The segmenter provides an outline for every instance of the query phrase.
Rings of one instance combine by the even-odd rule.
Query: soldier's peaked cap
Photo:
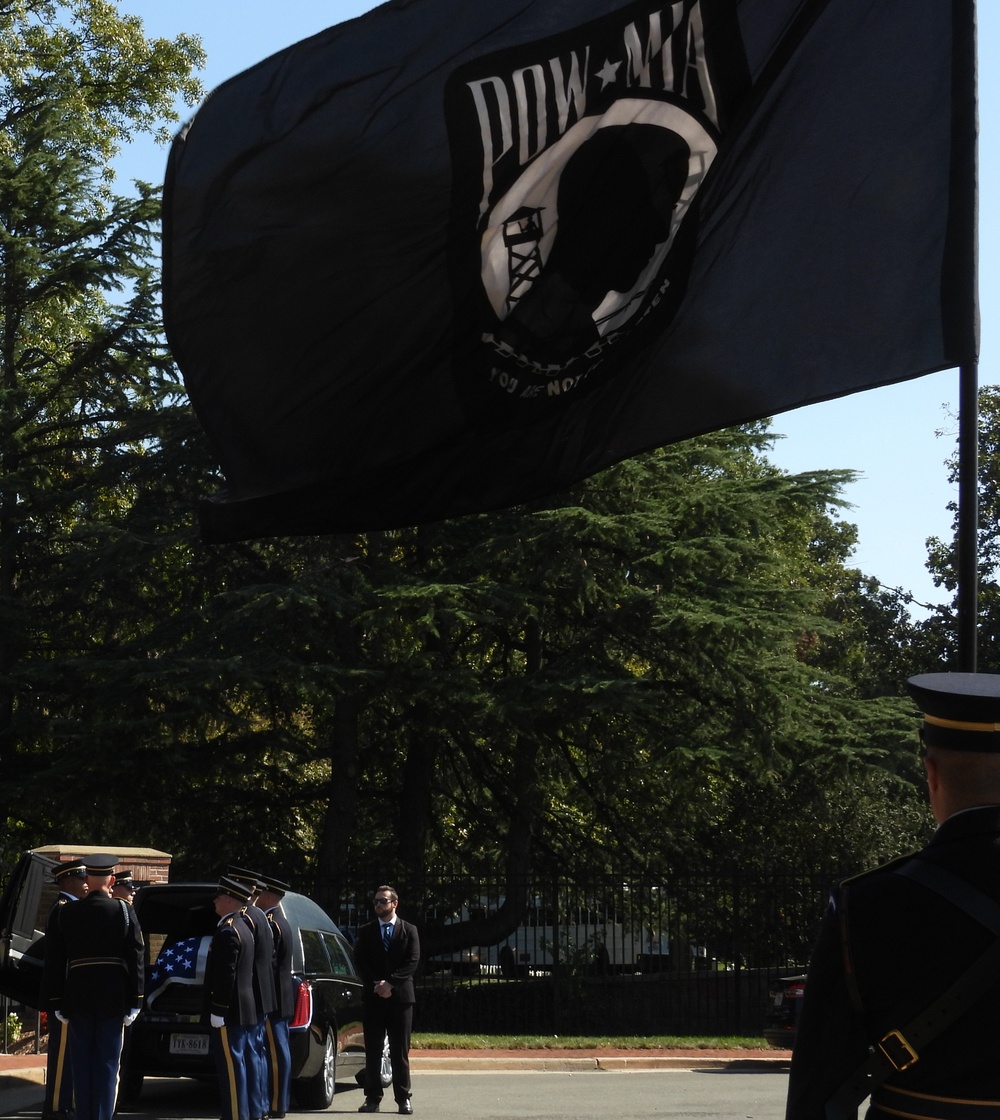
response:
[[[119,861],[117,856],[109,853],[95,853],[88,856],[85,861],[87,874],[100,877],[112,875],[115,867]]]
[[[907,681],[907,689],[924,714],[921,738],[926,747],[1000,754],[1000,674],[974,673],[937,673],[914,676]]]
[[[258,872],[230,865],[227,869],[227,876],[232,879],[248,884],[255,885],[261,880]]]
[[[225,894],[241,902],[245,903],[249,901],[251,893],[246,884],[230,876],[221,876],[218,885],[217,894]]]
[[[280,880],[269,875],[264,874],[259,877],[258,882],[264,889],[272,893],[282,895],[291,890],[291,886],[287,883]]]
[[[86,873],[85,861],[82,859],[74,859],[76,860],[67,861],[52,870],[53,880],[58,881],[67,876],[84,877]]]

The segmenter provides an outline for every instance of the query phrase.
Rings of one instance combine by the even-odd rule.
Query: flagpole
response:
[[[957,564],[958,580],[957,591],[958,669],[964,672],[977,672],[978,568],[978,362],[972,361],[960,367],[959,466],[959,498],[957,544]]]

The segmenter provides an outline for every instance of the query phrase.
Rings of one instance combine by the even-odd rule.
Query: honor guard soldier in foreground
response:
[[[72,1107],[72,1079],[68,1053],[68,1034],[63,1023],[52,1014],[48,1018],[48,1036],[46,1084],[42,1120],[55,1120],[67,1117]],[[80,901],[87,893],[86,871],[84,860],[76,859],[62,864],[53,870],[53,878],[59,889],[58,897],[49,912],[46,923],[46,937],[50,934],[59,911],[65,904]]]
[[[931,808],[939,828],[923,850],[843,883],[831,902],[809,969],[789,1081],[786,1120],[853,1120],[858,1105],[870,1095],[869,1120],[995,1120],[1000,1114],[1000,775],[1000,675],[954,673],[912,677],[906,684],[925,717],[920,733]]]
[[[210,1024],[213,1028],[210,1043],[218,1075],[223,1120],[250,1120],[247,1074],[248,1036],[256,1025],[257,1015],[253,989],[253,968],[254,944],[252,935],[242,917],[242,911],[249,900],[250,892],[246,885],[223,875],[219,882],[214,904],[219,920],[208,955],[205,986]]]
[[[130,906],[111,897],[117,857],[103,852],[85,859],[88,893],[80,902],[60,908],[45,948],[44,986],[50,1013],[67,1024],[72,1068],[76,1120],[112,1120],[116,1102],[124,1029],[138,1015],[143,992],[144,946],[141,931]]]
[[[294,1014],[296,994],[292,970],[293,936],[291,927],[281,908],[281,900],[291,887],[286,883],[271,876],[261,875],[254,901],[264,913],[271,928],[275,949],[274,960],[275,990],[277,1007],[267,1020],[267,1047],[270,1089],[270,1116],[275,1120],[283,1120],[290,1106],[291,1061],[289,1026]]]

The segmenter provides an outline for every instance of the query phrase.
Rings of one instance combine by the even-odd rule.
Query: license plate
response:
[[[773,1000],[773,1006],[778,1007],[782,1005],[784,997],[783,993],[779,992],[774,995]]]
[[[209,1051],[209,1036],[205,1034],[188,1034],[172,1033],[169,1039],[169,1053],[176,1055],[207,1055]]]

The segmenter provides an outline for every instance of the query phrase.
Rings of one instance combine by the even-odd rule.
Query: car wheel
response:
[[[384,1042],[380,1071],[380,1079],[384,1089],[392,1084],[392,1067],[388,1041],[387,1037]]]
[[[142,1090],[144,1078],[144,1074],[128,1072],[122,1080],[121,1090],[121,1094],[125,1102],[134,1102],[138,1100]]]
[[[295,1083],[296,1097],[300,1106],[305,1109],[326,1109],[332,1104],[335,1092],[337,1051],[335,1037],[329,1030],[326,1035],[321,1069],[315,1076]]]

